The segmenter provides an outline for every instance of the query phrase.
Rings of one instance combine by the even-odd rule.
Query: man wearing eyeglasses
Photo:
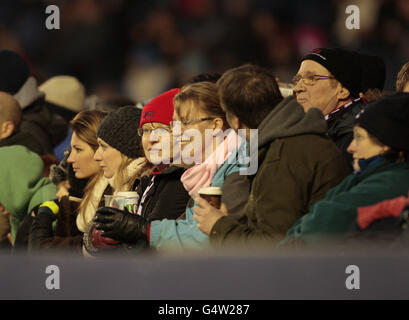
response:
[[[314,50],[303,58],[299,69],[293,80],[294,86],[294,94],[297,100],[307,112],[312,106],[322,110],[328,125],[328,135],[336,144],[348,161],[352,161],[352,157],[346,150],[353,138],[353,120],[366,104],[365,100],[360,98],[360,94],[371,88],[377,88],[382,90],[385,77],[385,68],[382,58],[366,55],[338,48],[330,49],[320,48]]]

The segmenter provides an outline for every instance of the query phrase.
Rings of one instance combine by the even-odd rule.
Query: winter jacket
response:
[[[403,249],[406,254],[409,243],[409,232],[408,228],[409,220],[409,198],[402,196],[396,198],[385,200],[377,204],[358,208],[357,210],[358,216],[350,229],[340,247],[345,250],[351,250],[374,249],[378,251],[382,249]]]
[[[34,136],[27,132],[20,132],[18,131],[14,133],[9,137],[0,141],[0,147],[8,146],[19,145],[23,146],[27,148],[31,151],[40,155],[43,154],[43,150],[42,147],[39,142],[38,143],[36,139]]]
[[[341,151],[350,165],[353,159],[351,154],[347,152],[347,149],[353,139],[353,133],[354,121],[357,114],[361,112],[364,108],[366,104],[363,99],[359,98],[346,105],[345,108],[335,113],[327,119],[328,129],[328,135],[334,142]]]
[[[56,194],[57,190],[54,184],[51,183],[49,179],[43,177],[43,163],[40,157],[23,146],[0,147],[0,202],[7,210],[10,214],[11,233],[13,245],[16,238],[16,234],[20,224],[24,218],[34,209],[43,202],[56,199]]]
[[[184,214],[177,220],[166,219],[159,221],[153,221],[150,226],[149,239],[149,245],[159,251],[177,251],[205,249],[209,247],[209,239],[207,235],[200,231],[197,227],[197,222],[193,219],[194,212],[193,210],[197,203],[193,201],[193,205],[186,208]],[[248,181],[246,176],[239,175],[239,170],[245,167],[244,165],[231,160],[236,158],[239,153],[245,152],[247,143],[243,143],[240,149],[232,154],[228,160],[218,169],[212,179],[211,186],[222,188],[223,193],[222,200],[230,211],[237,216],[241,211],[248,198],[249,186]]]
[[[348,165],[341,153],[335,145],[326,135],[327,126],[323,114],[319,109],[313,108],[306,113],[293,97],[288,97],[276,106],[259,126],[258,155],[259,168],[252,180],[250,195],[242,216],[239,221],[229,216],[224,216],[217,221],[211,230],[210,237],[213,246],[220,246],[266,245],[271,246],[284,238],[287,231],[296,221],[306,213],[311,205],[324,197],[327,190],[336,185],[350,172]]]
[[[334,240],[334,244],[340,238],[345,236],[352,226],[357,216],[357,208],[372,205],[386,199],[390,199],[398,196],[407,195],[409,188],[409,162],[393,163],[385,160],[369,167],[358,174],[352,174],[345,178],[340,184],[329,191],[323,200],[318,202],[310,208],[309,213],[296,222],[294,226],[288,232],[285,243],[289,243],[295,239],[302,239],[304,243],[309,243],[313,244],[329,240]]]
[[[146,194],[143,202],[141,205],[141,216],[149,221],[166,219],[176,219],[184,212],[187,203],[190,197],[180,180],[181,177],[184,172],[183,168],[171,166],[166,169],[156,176],[146,176],[142,177],[139,187],[137,189],[141,202],[145,191],[152,182],[153,185]]]
[[[20,131],[30,133],[41,146],[41,150],[40,155],[47,154],[53,154],[53,150],[66,136],[68,132],[68,121],[64,117],[57,113],[54,106],[44,100],[44,94],[38,90],[37,83],[33,77],[29,77],[25,84],[21,88],[18,93],[14,95],[19,104],[22,109],[22,120],[20,126]]]

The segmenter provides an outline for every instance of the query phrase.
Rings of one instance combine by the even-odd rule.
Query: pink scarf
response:
[[[233,131],[232,129],[223,142],[219,144],[214,152],[202,163],[196,165],[185,171],[181,178],[181,181],[189,194],[193,199],[198,196],[198,190],[210,186],[213,178],[218,169],[226,162],[230,155],[236,151],[243,141],[244,140]]]

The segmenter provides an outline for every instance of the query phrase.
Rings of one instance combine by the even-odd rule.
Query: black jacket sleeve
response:
[[[76,213],[79,203],[69,200],[68,197],[63,197],[59,203],[59,212],[57,216],[49,210],[40,208],[34,218],[31,227],[29,238],[29,250],[65,249],[71,249],[80,252],[82,244],[82,234],[76,226]],[[52,224],[57,218],[57,223],[55,233]]]
[[[41,248],[41,244],[43,239],[53,236],[52,224],[55,219],[56,221],[56,216],[49,208],[45,207],[40,207],[36,215],[33,219],[29,236],[29,244],[28,246],[29,250],[37,250]]]

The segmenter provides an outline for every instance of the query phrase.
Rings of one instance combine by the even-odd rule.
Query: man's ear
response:
[[[346,88],[341,85],[342,84],[337,84],[339,85],[338,90],[337,96],[338,100],[345,100],[349,98],[350,98],[350,91]]]
[[[12,135],[13,131],[14,133],[15,126],[13,122],[11,121],[6,121],[2,123],[0,127],[0,140],[5,139]]]

